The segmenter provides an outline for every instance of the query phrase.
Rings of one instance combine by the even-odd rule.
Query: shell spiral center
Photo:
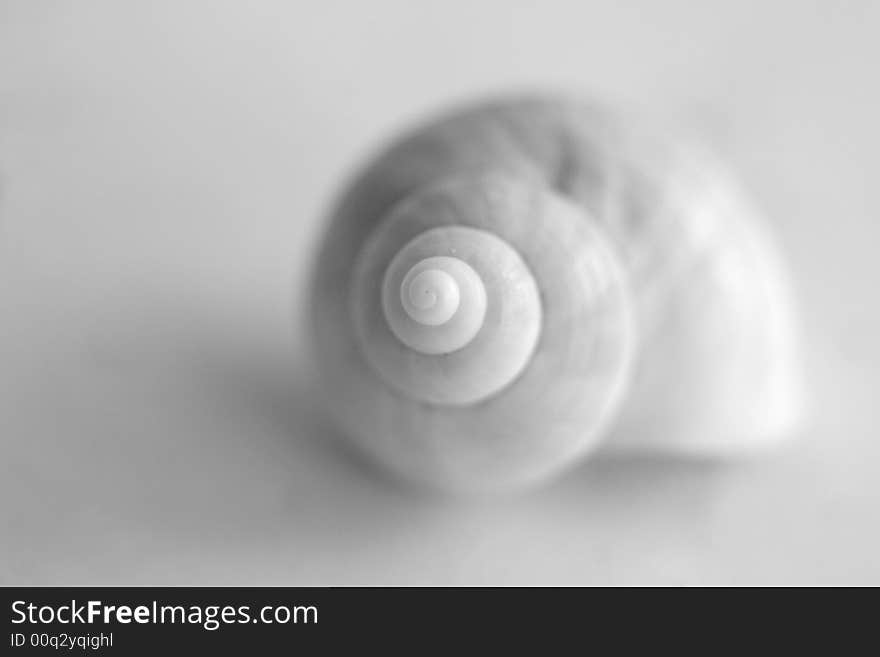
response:
[[[399,285],[399,306],[393,302],[397,278],[391,274],[386,278],[383,291],[383,304],[388,325],[397,338],[411,349],[424,354],[439,354],[457,351],[471,342],[483,325],[487,306],[485,286],[479,275],[465,261],[449,256],[436,256],[422,259],[410,268]]]

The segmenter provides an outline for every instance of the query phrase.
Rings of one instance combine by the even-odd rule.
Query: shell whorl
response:
[[[429,256],[412,265],[401,280],[401,276],[414,252],[419,253],[423,238],[418,238],[401,250],[386,272],[382,293],[383,307],[386,319],[395,335],[410,348],[420,353],[436,355],[455,352],[470,343],[483,326],[487,307],[486,289],[481,277],[465,260],[451,256]]]
[[[382,317],[378,317],[375,296],[361,287],[351,303],[362,353],[383,381],[401,394],[414,400],[439,405],[464,405],[476,403],[501,391],[518,376],[530,358],[540,335],[542,312],[538,288],[530,271],[515,249],[491,232],[466,226],[452,225],[429,228],[406,243],[395,253],[384,272],[380,289]],[[402,222],[410,222],[413,213],[427,217],[420,194],[395,212],[365,247],[359,259],[357,280],[374,281],[387,258],[383,253]],[[419,309],[411,296],[426,294],[437,299]],[[452,293],[457,297],[454,312],[449,312]],[[444,189],[426,195],[433,201],[434,193],[445,194]],[[446,321],[436,321],[445,314]]]
[[[464,286],[467,293],[466,300],[469,296],[480,299],[477,310],[470,311],[467,315],[476,317],[474,330],[461,332],[466,337],[450,338],[450,342],[434,349],[409,344],[413,348],[424,353],[442,353],[454,351],[468,343],[481,325],[485,310],[485,289],[480,279],[467,264],[456,258],[439,256],[422,260],[410,269],[400,286],[401,303],[408,317],[421,327],[430,326],[445,326],[456,317],[461,304],[461,287]],[[386,316],[391,323],[388,301],[385,302]],[[394,288],[392,284],[386,284],[382,293]],[[401,337],[396,329],[395,334]]]

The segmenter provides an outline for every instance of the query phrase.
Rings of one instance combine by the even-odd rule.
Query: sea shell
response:
[[[785,266],[766,228],[729,175],[704,152],[658,138],[618,115],[570,100],[504,99],[459,110],[407,133],[367,165],[340,197],[317,253],[310,297],[312,349],[325,403],[343,431],[372,458],[407,478],[452,489],[497,490],[536,482],[560,471],[603,443],[610,448],[675,450],[681,453],[715,454],[770,443],[790,434],[800,410],[800,380],[795,321]]]

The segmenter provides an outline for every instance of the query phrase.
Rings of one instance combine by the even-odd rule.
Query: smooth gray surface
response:
[[[880,441],[876,411],[880,372],[878,273],[880,134],[880,2],[533,2],[354,3],[0,2],[0,584],[311,584],[880,583]],[[304,403],[291,317],[320,214],[345,176],[383,136],[424,112],[478,93],[535,86],[573,89],[667,117],[703,133],[734,162],[776,225],[797,274],[809,347],[812,421],[799,442],[769,458],[723,466],[661,462],[593,462],[552,486],[520,498],[492,501],[432,500],[392,486],[340,453]]]

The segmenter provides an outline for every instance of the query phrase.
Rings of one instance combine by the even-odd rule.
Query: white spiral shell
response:
[[[742,444],[763,444],[788,432],[798,414],[797,349],[785,270],[772,242],[732,181],[708,157],[652,138],[610,115],[574,103],[541,99],[502,101],[465,110],[411,132],[367,166],[346,192],[333,214],[317,260],[311,295],[314,352],[327,403],[341,428],[373,458],[410,479],[458,489],[497,489],[536,481],[558,471],[604,441],[613,445],[711,452]]]

